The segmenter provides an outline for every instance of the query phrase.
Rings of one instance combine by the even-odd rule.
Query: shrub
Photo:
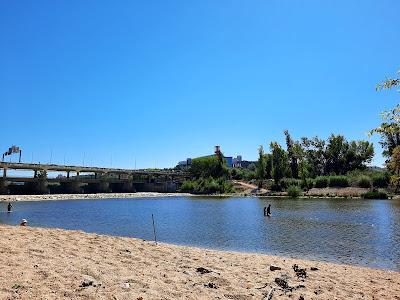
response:
[[[226,193],[235,193],[235,189],[232,183],[227,181],[226,180],[223,184],[223,192]]]
[[[330,176],[329,179],[329,187],[348,187],[349,185],[349,184],[348,180],[346,176]]]
[[[285,178],[280,181],[280,185],[282,189],[287,189],[291,186],[298,186],[298,188],[301,184],[301,180],[292,178]]]
[[[187,180],[188,181],[184,181],[181,187],[181,191],[184,192],[191,192],[195,190],[195,185],[193,181]]]
[[[374,175],[372,178],[372,182],[374,187],[379,188],[384,188],[388,187],[390,181],[390,177],[389,173],[385,172],[382,172],[382,173]]]
[[[315,179],[315,187],[318,188],[326,188],[328,185],[328,181],[329,183],[328,177],[324,177],[320,176]]]
[[[367,176],[361,176],[358,181],[358,186],[362,188],[371,188],[371,179]]]
[[[294,198],[296,198],[300,196],[301,194],[301,189],[297,186],[289,186],[287,190],[288,196]]]
[[[365,199],[388,199],[388,195],[384,192],[376,191],[369,191],[369,192],[362,194],[361,197]]]
[[[270,187],[270,190],[275,192],[279,192],[282,191],[282,186],[281,188],[280,184],[275,184],[277,183],[273,182]]]
[[[312,189],[314,185],[314,181],[310,178],[307,178],[301,181],[301,185],[300,185],[303,190],[308,190]]]
[[[207,178],[202,178],[195,180],[190,181],[186,181],[182,184],[181,189],[182,192],[188,192],[196,194],[216,194],[231,193],[235,192],[233,185],[229,182],[222,178],[214,179],[211,177]]]

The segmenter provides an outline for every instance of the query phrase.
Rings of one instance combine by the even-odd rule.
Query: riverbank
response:
[[[145,192],[137,192],[135,193],[108,193],[86,194],[54,194],[32,195],[0,195],[0,201],[8,202],[23,201],[33,201],[56,200],[66,200],[99,199],[130,198],[135,198],[158,197],[167,197],[188,196],[192,196],[187,193],[167,193]]]
[[[0,262],[2,266],[2,275],[0,279],[0,299],[53,299],[57,298],[82,299],[262,299],[273,289],[273,299],[316,299],[400,299],[400,273],[359,267],[257,254],[234,253],[162,244],[130,238],[115,237],[84,233],[80,231],[72,231],[0,225]],[[306,270],[306,278],[297,277],[292,267],[295,263]],[[283,269],[270,271],[271,264]],[[286,292],[281,290],[287,282]]]

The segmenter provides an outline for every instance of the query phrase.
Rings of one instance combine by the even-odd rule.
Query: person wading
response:
[[[268,207],[264,207],[264,216],[271,216],[271,206],[269,203]]]
[[[12,207],[13,207],[11,203],[9,203],[7,207],[7,211],[10,212],[12,211]]]

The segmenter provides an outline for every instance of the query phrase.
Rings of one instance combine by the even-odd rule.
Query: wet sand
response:
[[[0,225],[0,262],[2,266],[0,280],[0,299],[202,299],[267,299],[268,293],[272,290],[272,299],[315,299],[400,299],[400,273],[353,266],[257,254],[226,252],[163,244],[131,238],[104,236],[73,231]],[[292,267],[295,263],[306,270],[306,278],[297,277]],[[276,284],[276,278],[283,280],[290,286],[286,290]],[[270,265],[281,267],[281,270],[271,271]],[[319,269],[312,272],[311,267]]]

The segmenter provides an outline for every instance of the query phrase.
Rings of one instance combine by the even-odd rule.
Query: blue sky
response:
[[[220,145],[226,155],[242,154],[245,159],[256,159],[258,145],[266,146],[274,140],[284,143],[283,130],[288,129],[294,138],[318,135],[325,138],[331,133],[342,133],[349,139],[367,139],[368,130],[378,125],[380,112],[397,104],[399,97],[396,91],[376,92],[374,86],[387,76],[395,75],[400,66],[400,1],[213,1],[33,1],[0,1],[0,98],[2,122],[0,141],[1,152],[14,144],[22,148],[24,161],[61,163],[90,165],[128,167],[149,167],[169,167],[186,158],[211,153],[214,145]],[[383,163],[376,137],[371,139],[375,144],[377,153],[374,164]]]

